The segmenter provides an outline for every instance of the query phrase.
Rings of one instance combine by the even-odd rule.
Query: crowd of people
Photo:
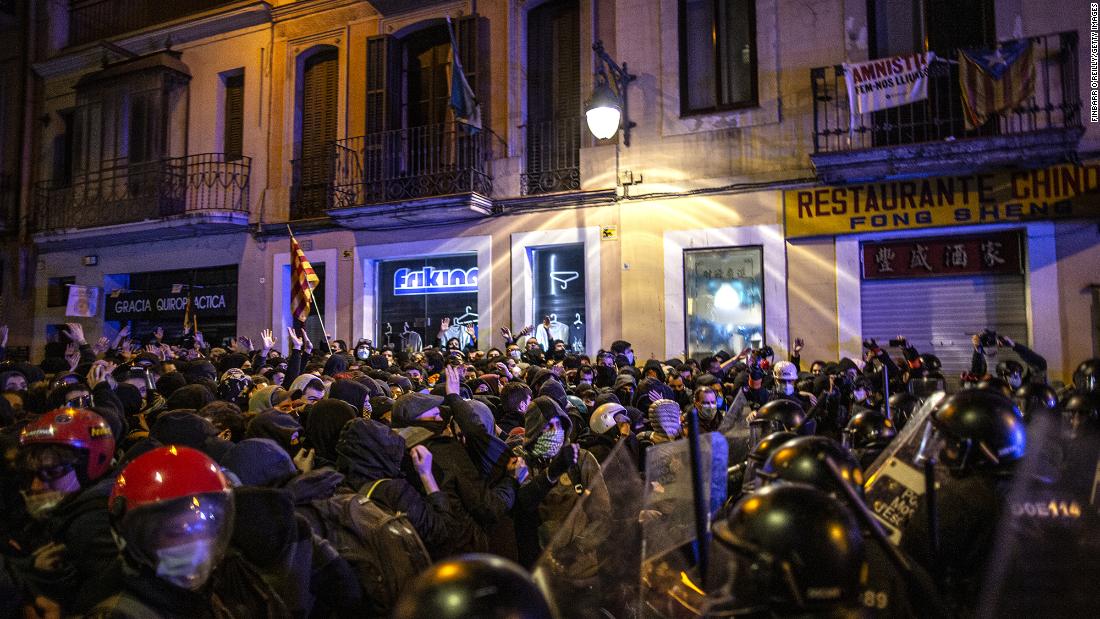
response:
[[[4,360],[0,366],[0,535],[0,616],[93,617],[573,616],[587,599],[608,616],[714,614],[802,615],[820,613],[919,617],[977,613],[994,536],[1034,418],[1056,422],[1066,440],[1093,439],[1100,428],[1100,358],[1082,362],[1071,385],[1056,389],[1046,383],[1046,361],[1025,346],[989,331],[974,336],[973,370],[931,412],[922,447],[937,446],[932,458],[951,472],[937,491],[941,518],[920,507],[906,523],[898,548],[888,547],[862,505],[865,477],[930,395],[946,389],[939,361],[899,338],[886,347],[868,339],[863,358],[805,362],[797,339],[787,360],[778,360],[768,346],[696,359],[636,360],[630,342],[618,341],[591,357],[502,328],[506,347],[483,350],[455,338],[418,351],[375,349],[368,340],[323,342],[318,350],[303,330],[287,329],[285,358],[272,331],[261,332],[258,346],[241,336],[226,347],[209,346],[198,332],[169,336],[160,328],[140,341],[124,328],[115,339],[86,342],[81,324],[70,323],[65,344],[49,344],[39,365]],[[638,555],[619,524],[640,519],[617,504],[618,488],[644,479],[649,450],[690,437],[694,428],[730,438],[727,501],[714,514],[710,576],[695,582],[682,572],[670,588],[652,577],[650,598],[614,594],[605,565]],[[536,588],[531,576],[550,545],[570,551],[555,567],[573,578],[576,607]],[[610,471],[609,459],[630,464]],[[0,352],[8,331],[0,326]]]

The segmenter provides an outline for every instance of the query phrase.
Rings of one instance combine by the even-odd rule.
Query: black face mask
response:
[[[434,434],[439,435],[443,433],[447,426],[447,422],[440,420],[415,420],[409,423],[409,425],[415,427],[420,427],[428,430]]]

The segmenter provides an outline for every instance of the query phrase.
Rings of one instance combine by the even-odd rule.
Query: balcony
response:
[[[525,171],[521,175],[521,195],[531,195],[569,191],[576,191],[580,190],[579,157],[581,142],[581,119],[577,117],[529,123],[525,126],[526,140],[526,152]]]
[[[40,243],[63,242],[69,247],[126,243],[147,239],[181,238],[201,234],[214,234],[242,230],[248,226],[250,157],[227,161],[222,153],[207,153],[140,163],[130,163],[124,159],[103,162],[99,169],[74,176],[69,182],[47,181],[38,183],[35,188],[34,228],[36,241]]]
[[[444,218],[449,221],[476,219],[491,214],[492,179],[490,169],[493,134],[487,130],[473,131],[465,124],[453,122],[387,131],[331,142],[321,155],[293,160],[294,182],[291,203],[291,219],[308,219],[326,215],[346,226],[359,229],[377,229],[437,222]]]
[[[827,183],[862,182],[895,177],[987,171],[1007,167],[1035,167],[1074,159],[1078,141],[1083,132],[1078,84],[1077,32],[1071,31],[1030,38],[1035,75],[1033,94],[1016,107],[992,116],[983,126],[967,129],[959,84],[959,71],[954,54],[930,65],[927,100],[866,114],[851,114],[843,70],[840,65],[811,69],[811,83],[814,108],[813,154],[811,158],[819,179]]]
[[[167,2],[151,2],[147,0],[72,0],[69,12],[69,45],[74,46],[112,37],[158,24],[178,19],[189,15],[232,3],[236,0],[174,0]]]

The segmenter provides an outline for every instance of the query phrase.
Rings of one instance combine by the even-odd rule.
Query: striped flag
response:
[[[450,105],[454,110],[456,118],[467,125],[473,130],[480,130],[482,125],[480,105],[466,77],[461,62],[455,34],[449,15],[446,20],[451,43],[451,55],[452,59],[451,72],[451,90]]]
[[[294,319],[299,323],[304,324],[310,312],[312,301],[312,290],[319,284],[319,280],[296,239],[290,234],[291,248],[291,277],[292,285],[291,306]]]
[[[1001,42],[995,49],[959,49],[959,76],[967,129],[972,129],[982,126],[992,116],[1018,106],[1033,93],[1035,81],[1035,69],[1032,46],[1029,39]]]

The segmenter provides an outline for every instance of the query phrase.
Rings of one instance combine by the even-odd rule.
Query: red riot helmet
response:
[[[121,472],[111,492],[108,505],[113,527],[120,538],[125,541],[122,551],[138,564],[153,569],[158,577],[180,588],[196,591],[205,584],[214,568],[224,557],[232,534],[234,503],[230,485],[216,463],[202,452],[186,447],[173,445],[155,449],[134,459]]]
[[[76,468],[82,486],[103,476],[110,468],[115,449],[115,439],[108,423],[97,413],[84,409],[62,408],[43,414],[27,425],[20,434],[20,445],[24,450],[39,445],[59,445],[74,448],[80,455],[80,463]]]

